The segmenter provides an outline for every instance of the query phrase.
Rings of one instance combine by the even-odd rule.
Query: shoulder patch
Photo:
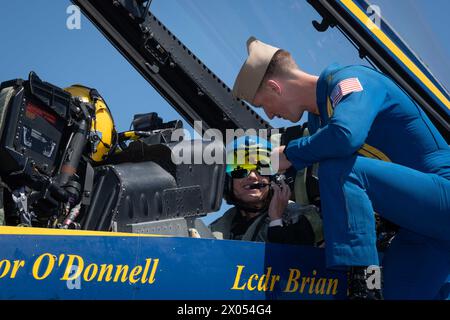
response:
[[[333,73],[332,73],[328,75],[327,78],[327,82],[331,82],[333,79]]]
[[[334,109],[339,102],[340,102],[343,97],[353,92],[359,92],[363,91],[363,88],[358,78],[349,78],[341,81],[335,86],[331,93],[330,97],[332,104],[332,105]]]

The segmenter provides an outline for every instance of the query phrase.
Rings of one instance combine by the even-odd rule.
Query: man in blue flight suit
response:
[[[327,264],[329,268],[349,269],[349,298],[381,299],[381,291],[372,281],[368,266],[379,266],[376,242],[374,211],[399,226],[400,230],[383,259],[384,299],[434,299],[450,273],[450,147],[417,104],[393,81],[375,70],[361,66],[347,66],[331,65],[317,77],[300,70],[289,53],[266,44],[251,37],[247,43],[249,55],[238,75],[233,88],[234,95],[264,109],[269,118],[278,117],[295,122],[299,121],[304,111],[308,111],[310,136],[294,140],[274,151],[273,155],[279,157],[279,171],[284,170],[292,165],[298,170],[319,162],[319,177],[325,236]]]

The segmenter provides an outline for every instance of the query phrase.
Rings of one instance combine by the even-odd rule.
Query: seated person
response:
[[[274,182],[275,178],[270,167],[270,160],[271,144],[265,140],[254,136],[246,136],[236,140],[232,147],[227,148],[227,167],[224,197],[228,204],[235,205],[219,219],[210,224],[210,228],[214,236],[219,239],[227,239],[266,242],[289,243],[294,244],[315,245],[322,240],[322,222],[317,208],[313,205],[303,206],[289,200],[291,195],[291,190],[283,180],[279,185]],[[237,164],[241,152],[243,163]]]

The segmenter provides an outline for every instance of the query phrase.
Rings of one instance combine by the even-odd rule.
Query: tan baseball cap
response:
[[[270,63],[276,52],[280,50],[280,49],[262,42],[252,36],[247,41],[248,58],[242,66],[233,86],[233,95],[238,98],[245,100],[253,104],[253,100]]]

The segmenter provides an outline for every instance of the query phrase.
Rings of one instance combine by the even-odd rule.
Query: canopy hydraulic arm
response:
[[[229,87],[225,84],[206,66],[174,35],[153,15],[148,10],[149,1],[131,0],[72,0],[106,37],[159,93],[179,112],[186,121],[192,125],[197,120],[203,121],[203,131],[212,128],[219,129],[224,135],[226,129],[248,128],[261,129],[271,129],[270,125],[256,114],[247,104],[234,98]]]

